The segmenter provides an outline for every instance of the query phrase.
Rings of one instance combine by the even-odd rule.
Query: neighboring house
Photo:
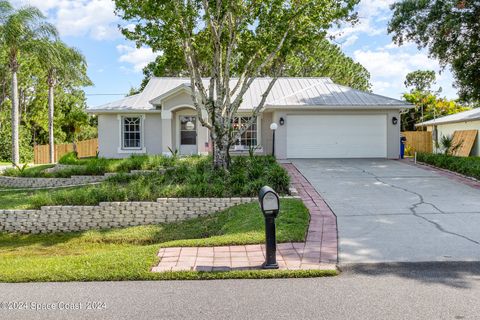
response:
[[[256,123],[246,131],[232,149],[232,153],[246,152],[250,146],[258,146],[257,153],[272,153],[272,133],[269,126],[273,122],[278,124],[275,143],[275,153],[278,159],[293,158],[390,158],[395,159],[399,157],[400,123],[400,110],[412,107],[406,102],[353,89],[333,83],[329,78],[280,78],[276,82]],[[208,130],[201,126],[190,95],[190,79],[182,78],[152,78],[141,93],[88,110],[98,116],[99,156],[111,158],[120,158],[135,154],[170,154],[169,148],[185,155],[192,154],[207,154],[211,148]],[[239,127],[247,122],[254,107],[258,105],[262,94],[272,79],[260,78],[255,80],[245,95],[235,120]],[[232,87],[238,80],[232,79]]]
[[[428,131],[432,131],[434,143],[435,141],[439,141],[442,136],[449,136],[453,135],[455,131],[470,130],[480,130],[480,108],[474,109],[447,116],[417,124],[416,127],[426,127]],[[480,139],[477,132],[477,138],[470,154],[472,156],[480,156]]]

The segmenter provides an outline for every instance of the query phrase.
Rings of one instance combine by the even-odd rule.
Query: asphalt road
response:
[[[78,306],[81,310],[0,310],[0,319],[154,319],[369,319],[480,319],[480,263],[436,263],[393,266],[357,266],[337,277],[327,278],[300,279],[250,280],[144,282],[39,283],[23,284],[0,284],[0,302],[24,302],[31,308],[53,306],[63,308],[67,305]],[[86,310],[87,302],[98,302],[99,310]]]

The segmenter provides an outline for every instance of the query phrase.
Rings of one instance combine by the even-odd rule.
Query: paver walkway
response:
[[[282,243],[277,245],[277,261],[281,270],[335,269],[337,261],[337,230],[336,217],[324,201],[309,182],[297,169],[293,164],[283,164],[291,176],[292,185],[296,190],[310,212],[310,222],[305,243]],[[184,247],[162,248],[158,254],[160,261],[157,267],[152,268],[152,272],[179,271],[224,271],[239,270],[260,269],[262,264],[265,260],[265,245],[242,245],[240,246],[201,247]]]

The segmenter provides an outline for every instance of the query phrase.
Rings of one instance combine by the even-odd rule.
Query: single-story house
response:
[[[416,124],[416,128],[422,127],[426,127],[428,131],[433,131],[433,141],[439,141],[442,136],[452,136],[455,131],[472,130],[480,130],[480,108],[475,109],[469,110],[455,114],[446,116],[432,120]],[[480,156],[480,139],[477,133],[477,138],[471,151],[470,156]]]
[[[400,112],[404,109],[412,107],[406,102],[354,89],[333,83],[330,78],[280,78],[274,85],[256,123],[245,132],[232,149],[232,153],[246,152],[250,146],[257,146],[257,153],[272,153],[272,132],[269,126],[274,122],[278,124],[275,142],[275,153],[278,159],[295,158],[398,158],[400,146]],[[98,116],[99,157],[120,158],[136,154],[170,154],[170,149],[177,150],[181,154],[207,154],[211,148],[208,130],[200,124],[197,113],[193,106],[190,91],[190,78],[152,78],[142,92],[89,110],[90,113]],[[247,122],[253,110],[258,104],[271,79],[267,78],[258,78],[253,83],[245,95],[235,120],[238,126]],[[238,79],[232,79],[232,89]]]

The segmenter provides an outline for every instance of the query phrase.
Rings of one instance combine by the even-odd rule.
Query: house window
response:
[[[122,120],[123,125],[122,126],[122,149],[142,149],[141,138],[141,117],[123,117]]]
[[[235,143],[236,146],[241,146],[245,148],[258,145],[257,138],[257,125],[256,120],[241,136]],[[246,127],[251,119],[252,118],[247,116],[245,117],[235,117],[233,120],[233,127],[235,131],[246,128]]]

